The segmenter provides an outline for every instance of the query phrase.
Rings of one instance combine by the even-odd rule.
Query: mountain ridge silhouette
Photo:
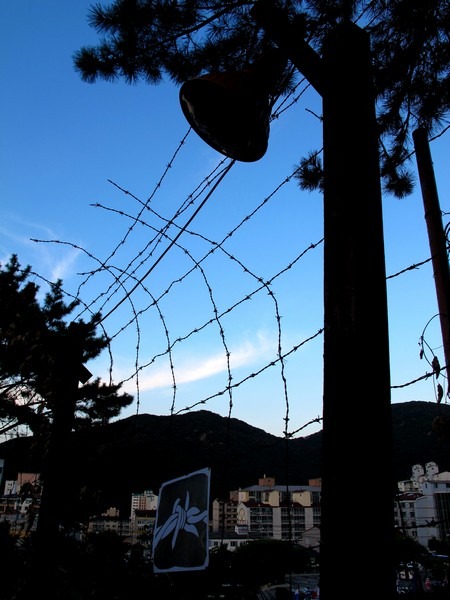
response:
[[[223,417],[206,409],[170,416],[145,414],[130,416],[106,425],[78,432],[72,435],[67,474],[73,482],[96,497],[100,506],[120,508],[121,514],[129,513],[132,494],[152,489],[157,495],[162,483],[205,467],[211,468],[211,499],[217,497],[227,499],[230,491],[256,484],[263,475],[274,477],[278,485],[307,485],[310,479],[320,478],[322,430],[307,436],[288,440],[271,434],[233,417]],[[394,483],[410,478],[412,466],[433,461],[437,463],[440,471],[450,471],[450,405],[419,401],[392,404],[393,471]],[[42,451],[32,436],[9,440],[0,444],[0,457],[5,460],[4,480],[16,478],[18,472],[40,472],[42,463]],[[355,465],[343,465],[342,479],[350,481]],[[368,483],[375,478],[374,486],[383,478],[382,465],[379,474],[368,473]],[[370,427],[370,418],[361,412],[360,427]],[[359,468],[364,468],[364,460],[354,448]],[[352,443],[351,438],[344,443]]]

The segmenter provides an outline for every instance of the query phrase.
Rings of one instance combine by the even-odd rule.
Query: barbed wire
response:
[[[263,277],[255,272],[239,257],[227,249],[227,244],[236,233],[250,222],[296,175],[298,167],[282,180],[218,242],[188,228],[233,168],[235,162],[224,158],[204,177],[191,193],[182,199],[172,216],[167,218],[154,209],[151,204],[166,182],[169,171],[173,169],[189,134],[189,129],[180,141],[148,198],[144,201],[114,181],[108,182],[122,193],[135,201],[138,207],[136,214],[97,203],[92,206],[113,214],[130,222],[124,234],[103,260],[74,243],[55,240],[33,240],[39,243],[66,244],[84,253],[96,265],[92,269],[79,274],[82,278],[75,295],[63,290],[70,297],[79,301],[82,307],[76,318],[80,318],[85,313],[102,315],[98,323],[108,341],[110,383],[114,380],[114,357],[111,344],[130,328],[134,329],[135,345],[133,370],[120,378],[120,385],[133,381],[136,391],[136,415],[140,409],[140,375],[162,357],[168,359],[172,385],[171,415],[189,411],[206,404],[216,398],[228,395],[228,417],[232,415],[234,390],[274,367],[278,367],[284,396],[284,437],[291,439],[311,424],[320,422],[320,416],[289,432],[290,414],[290,402],[285,364],[286,359],[323,334],[322,323],[317,324],[315,332],[285,350],[282,340],[282,322],[278,295],[273,287],[274,282],[300,263],[305,256],[321,246],[323,239],[307,245],[291,260],[269,277]],[[223,319],[262,291],[270,298],[277,332],[276,355],[258,369],[234,382],[230,358],[231,352]],[[177,375],[173,354],[174,348],[213,325],[216,326],[225,358],[227,381],[223,388],[181,408],[177,407]],[[213,316],[181,335],[172,335],[167,320],[162,311],[161,301],[196,271],[201,275]],[[216,300],[214,286],[204,265],[217,252],[239,267],[245,276],[256,282],[256,286],[249,291],[243,292],[238,299],[221,310]],[[145,281],[159,263],[175,248],[186,256],[191,266],[169,282],[159,294],[150,291]],[[141,353],[141,317],[151,309],[155,309],[164,332],[165,346],[145,360]],[[131,245],[131,237],[138,225],[153,233],[149,241],[129,258],[124,268],[112,263],[118,256],[119,251]],[[310,86],[303,77],[287,96],[281,101],[270,119],[277,119],[300,100]],[[82,291],[104,272],[111,279],[107,287],[101,287],[90,301],[81,301]],[[130,308],[113,333],[107,334],[106,323],[126,302]],[[188,241],[180,244],[182,234],[186,239],[197,238],[210,247],[199,259],[191,252]],[[431,261],[428,257],[386,277],[389,280],[416,271]],[[392,390],[407,387],[436,375],[436,368],[408,382],[391,386]],[[134,297],[139,290],[144,300],[144,306],[137,306]],[[182,225],[177,222],[188,210],[193,210]],[[146,219],[147,214],[156,218],[160,226],[155,226]],[[441,133],[435,135],[433,139],[440,137],[450,126],[446,126]],[[163,244],[167,244],[156,258],[156,252]],[[421,342],[426,345],[424,337]]]

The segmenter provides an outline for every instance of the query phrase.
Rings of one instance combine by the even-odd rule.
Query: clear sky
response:
[[[138,413],[168,414],[172,411],[205,409],[238,418],[276,435],[282,435],[288,411],[288,430],[308,435],[320,429],[320,424],[305,425],[322,415],[323,295],[323,207],[321,194],[301,192],[291,174],[302,156],[322,146],[320,97],[307,88],[295,104],[286,103],[272,124],[268,152],[258,163],[235,163],[211,195],[216,175],[230,163],[190,131],[179,106],[178,88],[167,80],[156,86],[101,82],[85,84],[73,68],[73,51],[98,41],[97,34],[86,23],[90,0],[26,0],[0,4],[0,72],[3,92],[0,97],[0,259],[4,264],[13,253],[45,280],[62,279],[66,292],[78,295],[89,310],[102,310],[104,331],[111,337],[113,382],[125,381],[124,388],[136,397],[131,407],[122,416]],[[444,361],[431,262],[388,280],[392,402],[436,401],[434,377],[406,386],[432,369],[425,359],[434,351],[443,365]],[[417,181],[414,195],[402,200],[385,195],[383,199],[387,275],[392,275],[428,259],[430,254],[420,186]],[[450,180],[450,133],[430,144],[441,205],[448,220]],[[111,356],[107,352],[88,366],[95,376],[109,378]],[[419,341],[424,333],[427,356],[421,360]],[[367,364],[367,386],[378,374]],[[189,226],[168,250],[170,243],[189,220]],[[277,362],[279,343],[286,360]],[[367,412],[361,390],[361,414]],[[139,279],[143,282],[122,302]],[[410,166],[416,171],[415,157]]]

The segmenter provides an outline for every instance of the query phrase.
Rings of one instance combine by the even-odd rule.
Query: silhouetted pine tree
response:
[[[447,0],[370,0],[305,0],[277,2],[267,2],[280,6],[314,50],[320,54],[324,38],[333,26],[342,19],[351,19],[370,33],[373,51],[374,76],[378,98],[377,108],[380,140],[382,177],[386,191],[401,198],[413,191],[413,178],[407,167],[411,147],[411,132],[418,127],[424,127],[429,134],[439,132],[450,107],[450,6]],[[89,23],[102,37],[97,46],[83,47],[74,54],[75,67],[85,81],[93,83],[98,79],[112,80],[123,77],[129,84],[141,79],[150,84],[159,84],[165,75],[179,84],[192,77],[215,70],[231,70],[243,68],[271,43],[264,31],[256,26],[250,11],[255,2],[211,0],[183,0],[176,2],[169,0],[116,0],[108,6],[93,4],[88,16]],[[303,188],[320,187],[320,160],[310,168],[302,161],[298,174],[299,185]],[[292,88],[293,78],[300,76],[294,69],[286,80],[285,92]]]
[[[24,426],[28,426],[44,453],[45,459],[42,474],[43,489],[37,528],[43,538],[51,538],[70,517],[66,512],[70,502],[70,440],[72,431],[97,424],[105,424],[134,400],[129,394],[119,393],[120,385],[107,385],[96,379],[89,383],[90,374],[83,364],[99,355],[109,345],[106,336],[96,336],[100,316],[96,313],[87,321],[70,319],[70,315],[78,305],[78,300],[65,305],[61,280],[51,285],[41,306],[37,298],[39,288],[31,279],[31,267],[21,268],[16,255],[12,255],[8,263],[0,269],[0,434]]]

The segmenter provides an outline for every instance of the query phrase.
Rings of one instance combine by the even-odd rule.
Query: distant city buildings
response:
[[[291,540],[308,547],[318,547],[319,540],[321,479],[310,480],[308,486],[292,485],[277,485],[274,478],[263,476],[256,485],[230,492],[229,501],[215,499],[212,503],[211,536],[212,546],[223,544],[233,550],[246,539],[257,539],[266,538],[280,540]]]
[[[230,491],[228,499],[214,499],[211,503],[209,540],[210,548],[226,547],[232,551],[252,539],[291,540],[307,548],[318,550],[320,543],[321,504],[321,479],[310,479],[307,485],[278,485],[274,478],[264,475],[255,485]],[[429,462],[424,465],[413,465],[410,479],[398,482],[398,490],[394,510],[394,523],[398,529],[427,548],[431,540],[448,541],[450,537],[450,472],[440,472],[436,463]],[[131,495],[130,516],[122,519],[117,508],[111,507],[101,515],[91,517],[83,532],[115,532],[131,544],[140,543],[150,548],[158,504],[158,497],[151,489]],[[41,488],[39,473],[18,473],[17,479],[1,481],[5,462],[0,459],[0,522],[8,521],[12,535],[22,536],[35,529],[39,508]]]

